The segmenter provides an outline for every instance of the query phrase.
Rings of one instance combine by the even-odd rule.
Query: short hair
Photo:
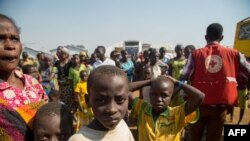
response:
[[[72,126],[73,129],[73,117],[70,112],[69,108],[65,105],[58,102],[50,102],[46,104],[39,108],[35,116],[34,121],[34,127],[36,122],[40,117],[45,116],[59,116],[61,117],[61,121],[66,119],[68,121],[69,121]]]
[[[195,46],[193,45],[188,45],[184,48],[187,49],[189,49],[193,51],[194,49],[195,51]]]
[[[159,52],[166,52],[167,51],[166,47],[160,47]]]
[[[111,51],[110,56],[111,59],[117,51],[116,50],[112,50],[114,51]]]
[[[79,74],[81,75],[83,73],[87,73],[88,75],[88,71],[85,69],[86,70],[81,70]]]
[[[15,28],[18,33],[19,35],[20,33],[20,29],[17,25],[13,19],[5,15],[0,13],[0,19],[4,19],[10,22]]]
[[[221,38],[223,32],[223,28],[221,24],[217,23],[213,23],[211,24],[207,27],[206,34],[208,38],[212,41],[214,41],[220,39],[220,36]]]
[[[165,76],[161,76],[163,77],[158,77],[153,79],[151,83],[151,86],[156,85],[157,85],[163,82],[167,83],[171,83],[173,85],[173,89],[175,85],[172,80],[171,80]]]
[[[52,55],[50,54],[44,54],[44,60],[49,60],[53,61],[54,59]]]
[[[88,86],[87,84],[87,90],[90,91],[90,89],[95,83],[95,81],[100,81],[100,76],[119,76],[124,77],[127,82],[126,82],[128,85],[127,75],[119,68],[114,66],[108,65],[104,65],[102,66],[101,66],[97,68],[92,71],[91,72],[88,78],[87,82]]]
[[[57,50],[62,50],[63,46],[59,46],[58,45]]]
[[[43,55],[45,55],[45,53],[44,52],[41,52],[37,53],[36,57],[38,58]]]
[[[151,57],[155,56],[159,56],[159,53],[157,49],[153,49],[153,47],[149,53],[150,58]]]
[[[48,96],[50,101],[52,101],[52,99],[53,97],[59,99],[61,94],[61,91],[59,90],[55,90],[57,89],[52,88],[49,93]]]
[[[34,72],[31,72],[31,69],[37,67],[34,65],[27,64],[27,65],[22,66],[22,72],[25,74],[30,74]]]
[[[101,49],[105,54],[106,50],[104,46],[97,46],[96,50],[97,49]]]
[[[182,44],[178,44],[175,46],[175,50],[177,48],[183,48],[184,50],[184,46]]]
[[[73,54],[73,57],[77,57],[76,56],[80,57],[80,55],[78,54]]]

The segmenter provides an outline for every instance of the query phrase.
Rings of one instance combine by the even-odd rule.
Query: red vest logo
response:
[[[216,55],[212,55],[208,56],[205,60],[205,64],[206,68],[208,71],[208,72],[212,73],[216,73],[221,70],[222,66],[222,58],[220,56]]]

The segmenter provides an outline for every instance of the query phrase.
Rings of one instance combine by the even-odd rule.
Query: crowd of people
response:
[[[168,140],[177,141],[181,140],[199,141],[203,139],[207,141],[220,141],[227,112],[234,106],[241,106],[241,121],[244,110],[248,107],[250,68],[250,64],[242,54],[236,50],[223,46],[220,42],[223,38],[223,27],[218,23],[212,23],[207,28],[205,38],[208,44],[203,48],[196,49],[193,45],[184,46],[178,43],[175,47],[175,55],[167,53],[167,49],[163,46],[159,49],[151,48],[143,51],[140,55],[132,56],[125,50],[119,51],[113,50],[107,58],[105,46],[98,46],[90,56],[86,50],[72,55],[65,46],[59,46],[55,55],[42,52],[38,53],[35,59],[30,57],[28,53],[22,51],[19,26],[9,17],[0,13],[0,140],[6,141],[17,140],[33,140],[37,141],[48,140],[72,141],[91,140],[130,140],[149,141]],[[133,136],[128,126],[130,116],[137,119],[137,134]],[[139,91],[139,97],[134,96],[134,91]]]

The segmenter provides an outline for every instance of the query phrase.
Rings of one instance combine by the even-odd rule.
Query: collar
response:
[[[152,108],[153,107],[148,105],[145,109],[145,112],[144,113],[148,115],[153,116],[152,112],[153,112]],[[167,107],[167,109],[163,112],[159,115],[161,116],[168,117],[169,113],[169,107]]]
[[[1,79],[0,80],[0,90],[3,90],[8,88],[11,87],[7,82]],[[25,81],[25,79],[23,78],[25,78],[23,73],[21,71],[17,70],[14,71],[15,76],[16,76],[22,80],[24,83]]]

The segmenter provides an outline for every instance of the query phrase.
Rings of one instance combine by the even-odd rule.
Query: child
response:
[[[238,85],[237,87],[238,97],[237,101],[237,105],[240,109],[239,120],[238,119],[237,124],[241,124],[239,123],[241,122],[244,115],[246,109],[248,109],[248,104],[249,94],[248,90],[249,78],[247,76],[240,72],[237,78]],[[234,106],[228,106],[227,113],[230,114],[230,119],[227,121],[225,122],[232,123],[233,123],[234,110]]]
[[[25,75],[26,74],[30,75],[34,78],[40,83],[42,82],[42,78],[39,72],[38,71],[37,67],[34,65],[26,65],[22,66],[22,71]]]
[[[64,105],[58,102],[49,102],[41,107],[37,112],[34,120],[34,124],[33,128],[34,132],[34,140],[37,141],[48,140],[52,140],[67,141],[69,138],[73,133],[73,118],[69,110],[66,105]]]
[[[58,72],[57,68],[53,66],[53,57],[51,55],[47,54],[44,57],[44,70],[41,70],[41,74],[43,82],[42,83],[43,86],[47,95],[49,95],[49,94],[52,89],[59,90],[59,86],[57,78],[58,76],[57,77]]]
[[[145,102],[146,102],[150,103],[150,99],[149,94],[150,90],[150,86],[146,86],[141,89],[141,94],[140,94]],[[148,80],[152,78],[152,76],[153,76],[151,67],[148,65],[146,65],[144,69],[143,67],[143,80]]]
[[[74,54],[72,60],[72,66],[69,70],[69,74],[68,78],[71,82],[71,84],[69,85],[71,85],[74,90],[76,86],[76,85],[80,80],[80,71],[85,70],[86,70],[86,68],[84,64],[81,64],[80,59],[80,58],[79,54]]]
[[[249,93],[249,78],[245,75],[243,73],[239,73],[237,80],[238,84],[237,88],[238,94],[238,105],[240,108],[240,114],[239,119],[237,124],[241,124],[239,123],[241,122],[246,109],[248,109],[248,105]]]
[[[88,94],[87,89],[87,81],[88,75],[87,70],[82,70],[80,73],[80,75],[81,81],[78,83],[77,84],[74,91],[75,91],[75,99],[79,106],[78,110],[77,108],[77,114],[76,112],[77,118],[77,124],[76,131],[78,131],[81,126],[84,125],[86,125],[85,126],[89,124],[93,117],[93,112],[91,108],[87,106],[87,104],[85,98],[87,95]]]
[[[198,118],[197,114],[192,112],[196,110],[201,103],[204,98],[204,94],[197,89],[189,85],[183,83],[169,76],[161,76],[151,81],[150,101],[151,105],[144,101],[139,99],[138,98],[134,99],[130,97],[133,101],[132,102],[132,108],[131,115],[139,120],[137,124],[138,130],[138,137],[139,141],[154,140],[165,140],[172,141],[180,140],[179,133],[188,122],[192,122]],[[178,106],[174,107],[169,107],[170,102],[171,102],[174,90],[174,85],[178,85],[178,87],[183,89],[185,93],[189,94],[189,99],[184,103]],[[193,115],[188,116],[190,113]]]
[[[51,90],[48,96],[49,98],[49,102],[58,102],[62,104],[64,104],[61,100],[60,102],[60,97],[61,93],[60,90],[51,89]]]
[[[70,141],[89,140],[88,141],[92,140],[113,141],[121,140],[122,141],[134,141],[133,137],[128,127],[123,119],[128,109],[128,101],[129,89],[127,77],[125,73],[120,69],[114,66],[107,65],[103,65],[95,69],[91,72],[87,82],[88,84],[87,88],[89,95],[88,104],[92,107],[94,114],[94,120],[87,126],[82,126],[78,133],[74,134],[69,140]]]

